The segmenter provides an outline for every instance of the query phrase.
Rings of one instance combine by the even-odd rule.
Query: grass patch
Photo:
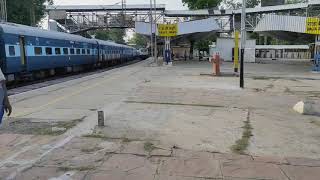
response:
[[[313,124],[314,124],[320,127],[320,121],[316,120],[311,120],[310,123]]]
[[[124,137],[122,139],[123,144],[124,143],[128,143],[132,141],[133,140],[128,139],[130,138]]]
[[[33,134],[40,135],[51,135],[55,136],[56,135],[60,135],[64,133],[68,130],[72,128],[78,124],[79,123],[83,121],[84,117],[80,119],[77,119],[69,121],[58,122],[53,124],[49,126],[38,128],[33,130]],[[53,126],[54,127],[61,128],[65,128],[65,130],[61,131],[52,131]]]
[[[292,94],[292,92],[287,86],[284,91],[284,93]]]
[[[117,137],[110,137],[103,135],[105,134],[98,133],[95,133],[91,134],[84,135],[81,137],[92,138],[96,138],[106,140],[119,140],[123,143],[128,143],[134,141],[141,141],[138,139],[130,139],[126,137],[119,138]]]
[[[231,146],[231,149],[233,153],[242,154],[246,153],[245,152],[245,151],[249,145],[249,141],[252,135],[252,129],[253,129],[250,123],[250,111],[248,111],[247,119],[248,120],[244,121],[243,131],[241,139],[237,140],[233,146]]]
[[[90,134],[84,135],[81,137],[92,138],[97,138],[106,140],[110,138],[102,134],[92,133],[94,134]]]
[[[58,167],[58,170],[61,171],[67,172],[68,171],[87,171],[94,170],[97,168],[94,166],[85,166],[75,167],[61,166],[63,167]]]
[[[255,76],[251,78],[254,80],[268,80],[273,79],[275,78],[263,76]]]
[[[153,143],[149,142],[145,142],[144,145],[144,149],[146,152],[150,152],[154,150],[156,148]]]
[[[82,147],[81,152],[88,153],[95,152],[100,150],[104,148],[98,147],[86,147],[88,148],[83,148]]]
[[[125,101],[126,103],[130,103],[145,104],[150,104],[165,105],[181,106],[193,106],[204,107],[219,108],[224,108],[225,106],[218,105],[202,104],[194,104],[178,103],[162,102],[157,102],[141,101]]]
[[[267,85],[266,89],[271,89],[275,86],[272,84],[268,84],[270,85]]]

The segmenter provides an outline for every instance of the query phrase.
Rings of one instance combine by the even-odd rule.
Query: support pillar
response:
[[[169,37],[164,37],[165,42],[164,51],[164,60],[165,60],[164,64],[169,65],[171,66],[172,64],[172,59],[171,54],[172,54],[171,50],[171,46],[170,42],[171,38]]]

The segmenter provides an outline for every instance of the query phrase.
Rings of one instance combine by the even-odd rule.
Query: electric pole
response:
[[[154,58],[156,63],[158,64],[158,58],[157,54],[158,56],[157,49],[157,13],[156,4],[156,0],[154,0],[154,14],[155,18],[154,22],[155,26],[154,25],[155,29],[155,33],[154,44]]]
[[[244,88],[244,57],[246,41],[246,9],[246,0],[243,0],[242,6],[241,21],[241,52],[240,69],[240,88]]]
[[[149,14],[150,20],[149,19],[150,23],[150,54],[152,58],[153,56],[153,17],[152,8],[153,10],[152,5],[152,0],[150,0],[150,10]]]

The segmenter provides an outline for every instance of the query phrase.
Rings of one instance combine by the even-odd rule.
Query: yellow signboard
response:
[[[316,34],[316,35],[320,34],[320,19],[318,18],[308,17],[306,21],[306,33],[309,34]]]
[[[177,36],[178,31],[178,27],[177,24],[158,24],[157,27],[158,25],[158,30],[159,36],[164,37],[168,37]]]

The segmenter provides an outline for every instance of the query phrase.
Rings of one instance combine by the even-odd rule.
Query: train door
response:
[[[26,63],[27,65],[26,60],[26,56],[25,41],[25,37],[23,36],[19,36],[19,40],[20,52],[20,58],[22,70],[26,70]]]

